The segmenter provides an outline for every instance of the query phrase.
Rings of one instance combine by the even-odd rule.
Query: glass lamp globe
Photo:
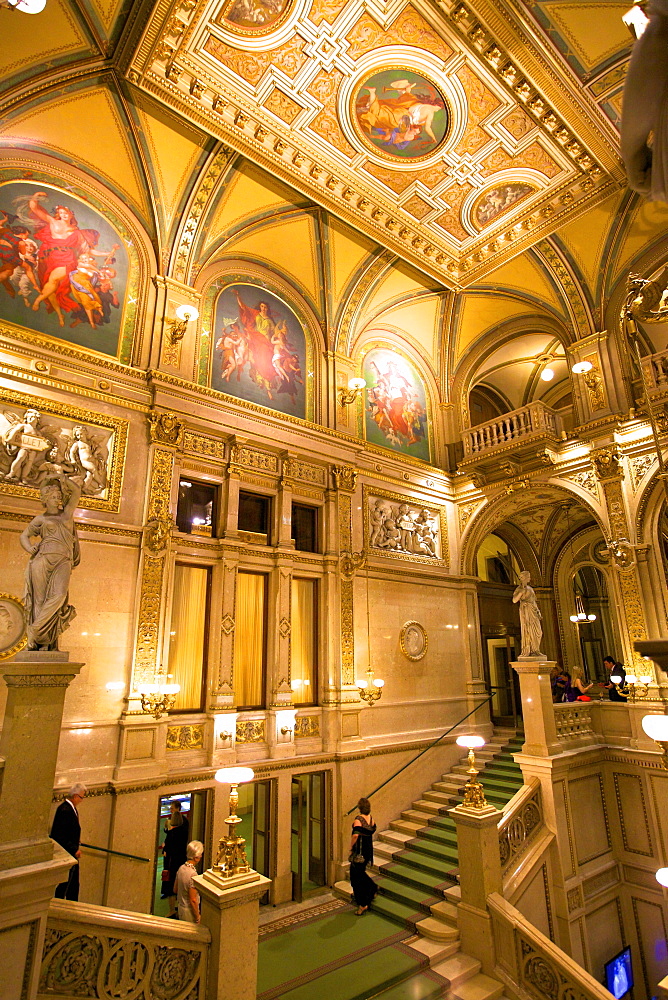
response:
[[[199,312],[195,306],[190,304],[182,304],[177,307],[175,311],[176,316],[181,320],[185,320],[187,322],[196,320],[199,316]]]
[[[647,736],[657,742],[664,742],[668,741],[668,716],[664,715],[654,714],[644,716],[642,720],[642,727]]]
[[[215,780],[225,784],[239,784],[248,782],[253,780],[254,776],[254,771],[248,767],[230,767],[219,769],[215,774]]]
[[[588,361],[580,361],[573,365],[571,370],[575,374],[584,374],[590,371],[593,367],[592,363]]]
[[[456,741],[457,745],[464,747],[467,749],[479,749],[485,744],[485,740],[480,736],[472,734],[459,736]]]
[[[617,674],[611,674],[610,678],[611,682],[618,685],[621,684],[622,679],[621,675]]]
[[[348,382],[348,388],[352,390],[359,390],[363,389],[366,385],[365,379],[358,377],[352,377]]]
[[[663,886],[668,887],[668,868],[664,867],[659,869],[658,869],[655,875],[657,881]]]

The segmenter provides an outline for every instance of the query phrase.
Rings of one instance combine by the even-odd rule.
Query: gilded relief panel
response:
[[[8,390],[0,390],[0,492],[39,498],[39,486],[49,474],[62,473],[79,484],[82,491],[79,506],[103,510],[119,511],[128,428],[128,421]]]
[[[365,548],[379,555],[434,563],[440,565],[447,564],[448,547],[447,542],[447,529],[444,509],[426,505],[408,496],[373,489],[365,484],[363,488],[363,497],[365,518],[364,531]]]

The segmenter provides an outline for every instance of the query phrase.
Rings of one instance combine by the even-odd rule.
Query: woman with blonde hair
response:
[[[587,701],[591,700],[591,697],[587,693],[593,685],[593,681],[586,684],[584,682],[584,677],[582,668],[578,666],[572,667],[572,686],[577,692],[576,700]]]

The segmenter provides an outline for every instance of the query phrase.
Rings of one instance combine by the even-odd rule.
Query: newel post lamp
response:
[[[486,742],[481,736],[471,734],[457,737],[456,744],[468,749],[468,759],[469,767],[467,771],[469,778],[464,788],[463,806],[476,809],[482,809],[487,807],[483,786],[477,779],[479,772],[475,765],[474,751],[481,748]]]
[[[225,821],[228,827],[228,834],[220,839],[217,857],[212,869],[219,877],[225,880],[237,879],[241,882],[249,881],[248,875],[255,875],[248,863],[245,850],[245,839],[236,835],[236,827],[243,821],[236,813],[238,802],[238,785],[252,781],[254,777],[253,769],[246,767],[230,767],[219,769],[215,775],[215,779],[221,783],[230,785],[229,804],[229,810],[230,814]]]

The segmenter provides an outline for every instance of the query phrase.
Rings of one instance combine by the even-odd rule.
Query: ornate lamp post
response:
[[[467,771],[469,778],[464,788],[463,806],[478,809],[487,807],[483,786],[477,779],[479,772],[475,765],[474,749],[479,749],[485,744],[485,740],[480,736],[474,735],[465,735],[457,738],[456,744],[468,749],[468,759],[469,767]]]

